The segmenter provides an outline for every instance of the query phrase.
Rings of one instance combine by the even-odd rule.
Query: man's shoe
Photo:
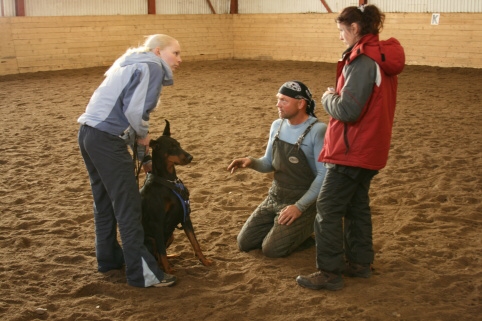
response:
[[[349,262],[346,267],[345,271],[343,273],[345,276],[354,277],[369,278],[372,274],[372,269],[370,264],[363,264],[353,263]]]
[[[320,271],[311,274],[306,276],[301,275],[296,278],[296,282],[301,286],[311,289],[318,290],[324,289],[333,291],[342,289],[344,285],[343,279],[340,275],[320,270]]]
[[[170,274],[164,273],[164,278],[158,283],[151,286],[156,287],[168,287],[174,285],[177,279],[175,276]]]

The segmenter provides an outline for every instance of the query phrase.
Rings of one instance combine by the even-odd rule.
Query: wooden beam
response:
[[[25,4],[24,0],[15,0],[15,6],[16,16],[25,16]]]
[[[156,13],[156,1],[154,0],[147,0],[148,2],[148,14],[152,14],[155,15]]]
[[[206,0],[210,8],[212,13],[215,14],[216,14],[216,12],[210,0]]]
[[[333,12],[330,8],[328,4],[327,4],[325,0],[321,0],[321,2],[327,11],[328,13],[332,13]]]
[[[238,14],[238,0],[231,0],[230,7],[230,14]]]

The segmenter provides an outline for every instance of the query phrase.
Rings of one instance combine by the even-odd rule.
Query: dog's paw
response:
[[[162,267],[161,269],[166,273],[170,274],[174,274],[178,271],[170,265],[166,267]]]
[[[213,265],[214,262],[212,260],[205,258],[201,259],[200,258],[201,263],[205,266],[209,266]]]
[[[169,259],[175,258],[179,258],[181,255],[178,253],[174,253],[172,254],[168,254],[167,257]]]

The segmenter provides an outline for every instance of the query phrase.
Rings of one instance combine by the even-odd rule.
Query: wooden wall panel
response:
[[[51,70],[72,69],[99,66],[108,66],[128,48],[137,46],[144,41],[144,36],[156,33],[163,33],[171,35],[180,41],[183,60],[200,60],[231,59],[233,54],[233,41],[232,20],[229,15],[152,15],[136,16],[89,16],[67,17],[16,17],[0,19],[0,62],[0,75]]]
[[[234,58],[239,59],[307,60],[312,61],[334,62],[338,60],[345,47],[338,37],[335,21],[337,14],[333,14],[288,14],[238,15],[234,16]],[[419,13],[387,13],[384,29],[380,35],[381,40],[394,36],[401,42],[406,51],[406,63],[410,65],[425,65],[447,67],[469,67],[482,68],[482,13],[441,13],[440,25],[431,25],[431,14]]]
[[[13,74],[18,73],[17,58],[14,43],[12,39],[11,27],[10,18],[2,18],[0,21],[0,75],[9,74]]]
[[[418,65],[425,65],[447,67],[469,67],[482,68],[482,21],[481,23],[482,14],[466,13],[442,13],[440,17],[440,25],[430,25],[431,18],[431,14],[425,14],[421,13],[413,14],[388,14],[385,29],[382,35],[396,37],[405,47],[407,58],[407,64]]]
[[[129,47],[141,44],[144,36],[156,33],[166,33],[178,39],[181,43],[183,60],[249,59],[291,60],[336,62],[345,48],[339,39],[335,22],[336,14],[257,14],[217,15],[155,15],[48,17],[20,17],[0,18],[0,75],[51,70],[83,68],[98,66],[108,66]],[[406,49],[407,64],[449,67],[469,67],[482,68],[482,13],[441,13],[440,25],[431,25],[431,14],[417,13],[388,13],[381,39],[396,37]]]
[[[272,14],[254,15],[237,15],[234,19],[234,57],[238,59],[263,59],[286,60],[326,61],[333,62],[337,61],[343,49],[343,45],[338,39],[338,35],[333,14]]]

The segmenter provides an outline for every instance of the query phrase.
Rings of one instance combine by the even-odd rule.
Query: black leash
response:
[[[137,149],[138,145],[137,140],[137,135],[136,135],[133,148],[133,163],[135,172],[136,180],[138,186],[139,188],[139,176],[141,171],[142,165],[142,161],[139,161],[138,156]]]

